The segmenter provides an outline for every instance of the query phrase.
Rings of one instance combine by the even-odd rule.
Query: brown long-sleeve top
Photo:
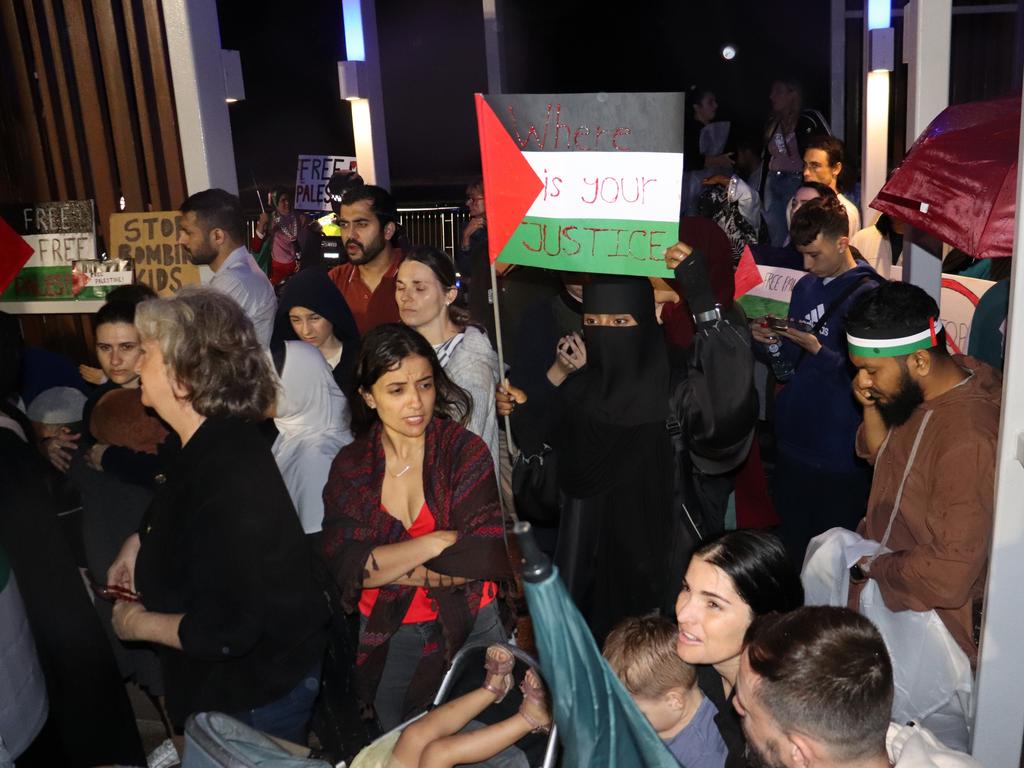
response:
[[[1002,385],[1000,374],[988,365],[969,357],[955,356],[956,363],[974,374],[960,386],[922,404],[905,424],[893,429],[881,457],[867,450],[862,425],[857,435],[857,454],[874,465],[874,476],[866,517],[859,527],[860,534],[879,542],[883,538],[911,449],[926,411],[933,410],[908,478],[887,546],[893,553],[879,556],[871,565],[870,577],[876,580],[887,607],[894,611],[934,609],[974,665],[978,650],[974,639],[972,605],[983,597],[993,520],[994,480]],[[851,606],[855,608],[860,590],[851,588]]]

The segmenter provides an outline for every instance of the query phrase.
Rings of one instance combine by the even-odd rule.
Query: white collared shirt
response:
[[[245,246],[241,246],[230,253],[210,282],[210,286],[234,299],[240,306],[253,323],[260,343],[265,347],[269,346],[272,334],[277,307],[277,299],[273,288],[267,276],[259,267]]]

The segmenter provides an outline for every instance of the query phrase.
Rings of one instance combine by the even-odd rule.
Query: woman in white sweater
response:
[[[481,437],[488,446],[498,472],[499,436],[494,394],[499,378],[498,358],[484,331],[470,323],[468,312],[454,304],[457,295],[456,276],[452,260],[444,252],[429,246],[415,246],[406,255],[397,275],[396,298],[402,322],[417,331],[433,346],[442,367],[451,379],[472,397],[472,411],[467,428]]]

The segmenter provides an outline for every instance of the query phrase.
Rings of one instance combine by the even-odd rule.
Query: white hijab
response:
[[[349,403],[335,382],[330,368],[320,352],[313,346],[301,341],[287,341],[275,422],[279,434],[271,448],[304,530],[307,534],[321,531],[324,512],[322,494],[333,460],[342,447],[352,442]]]

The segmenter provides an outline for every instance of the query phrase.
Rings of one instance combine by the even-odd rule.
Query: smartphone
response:
[[[789,327],[789,320],[786,318],[782,318],[771,315],[766,315],[765,320],[769,328],[776,331],[786,331]]]
[[[92,587],[94,592],[98,597],[111,602],[115,602],[121,600],[132,602],[140,601],[141,595],[130,590],[114,585],[103,585],[93,582]]]

